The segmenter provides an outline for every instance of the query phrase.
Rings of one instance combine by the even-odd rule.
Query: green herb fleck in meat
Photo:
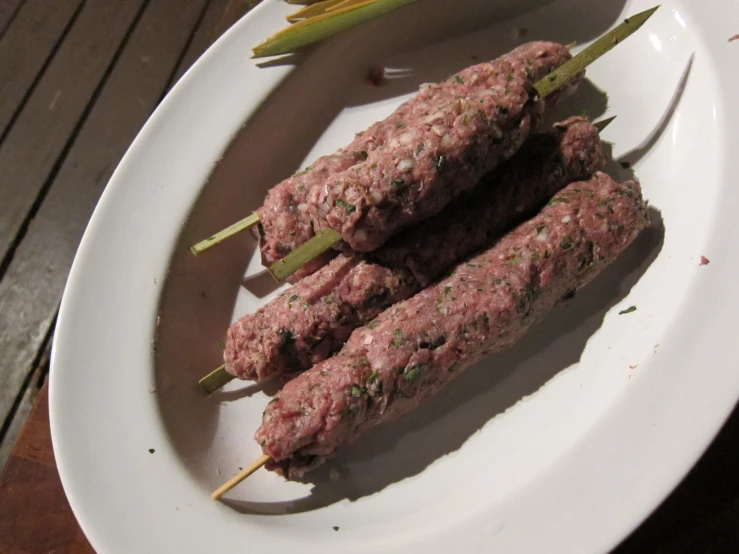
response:
[[[422,152],[425,147],[425,144],[422,142],[418,144],[418,145],[416,148],[416,155],[420,154],[421,150]]]
[[[337,199],[335,203],[336,206],[344,206],[348,214],[350,214],[356,211],[356,207],[348,203],[342,199]]]
[[[292,295],[288,300],[288,306],[291,307],[292,303],[298,300],[299,296],[297,295]]]
[[[392,184],[397,187],[403,187],[405,184],[405,180],[402,178],[395,178],[394,180],[393,178]]]
[[[565,197],[554,197],[551,201],[550,199],[549,205],[552,206],[556,205],[558,203],[563,203],[567,204],[571,202],[570,201],[569,199]]]
[[[440,171],[444,165],[446,161],[446,157],[442,155],[436,160],[436,167],[437,171]]]
[[[295,175],[298,176],[298,177],[304,175],[309,171],[311,170],[311,166],[309,166],[307,167],[301,171],[300,171]]]
[[[561,240],[560,247],[561,245],[562,249],[566,250],[570,249],[573,245],[572,240],[570,237],[567,236]]]
[[[455,81],[459,84],[464,84],[464,80],[458,75],[455,75],[454,77]]]
[[[362,158],[366,160],[368,157],[368,153],[365,151],[361,151],[360,154]]]
[[[370,329],[373,329],[377,327],[380,323],[380,321],[376,320],[374,320],[366,324],[366,327]]]
[[[502,106],[499,105],[497,108],[498,112],[502,115],[504,115],[508,114],[508,110],[506,107]]]
[[[425,364],[417,365],[407,369],[403,372],[403,376],[406,381],[410,382],[417,378],[427,367],[426,363]]]
[[[506,81],[508,81],[509,82],[513,80],[513,75],[510,73],[509,72],[506,76]]]
[[[351,386],[351,392],[352,396],[357,398],[361,397],[364,393],[364,389],[356,384]]]
[[[444,296],[447,298],[452,289],[452,287],[448,286],[444,288]]]
[[[367,383],[371,385],[372,384],[377,380],[379,374],[378,371],[373,371],[367,379]]]
[[[406,123],[401,121],[402,122],[397,123],[396,127],[399,129],[402,129],[406,127]]]

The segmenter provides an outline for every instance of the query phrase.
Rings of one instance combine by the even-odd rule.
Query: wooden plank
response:
[[[107,71],[145,0],[87,0],[76,20],[0,148],[0,205],[4,211],[0,222],[0,260],[5,260],[39,195],[53,172],[58,160],[65,150],[96,91],[107,75]]]
[[[52,451],[48,412],[48,394],[46,384],[41,390],[28,421],[15,448],[0,478],[0,552],[34,553],[39,552],[71,552],[82,554],[94,553],[79,527],[69,506],[56,469]]]
[[[216,28],[220,23],[228,4],[234,0],[211,0],[209,3],[186,51],[176,70],[172,85],[174,85],[208,47],[218,35],[214,33]]]
[[[18,406],[9,417],[13,418],[8,421],[0,441],[0,468],[4,467],[21,433],[25,423],[37,399],[40,389],[44,384],[48,373],[51,350],[51,334],[48,333],[45,346],[39,361],[35,365],[28,381],[28,385],[22,393]],[[39,451],[39,455],[45,455],[43,451]]]
[[[15,254],[0,285],[0,329],[5,329],[0,338],[0,422],[7,416],[9,403],[16,397],[29,367],[55,315],[76,248],[98,198],[119,160],[164,93],[206,0],[151,0],[60,168],[46,198],[38,210]]]
[[[0,39],[4,34],[8,27],[12,22],[16,16],[24,0],[3,0],[0,3]]]
[[[32,89],[35,81],[52,55],[80,6],[82,0],[57,0],[53,2],[46,0],[28,0],[21,8],[10,27],[0,40],[0,143],[4,136],[12,119]]]

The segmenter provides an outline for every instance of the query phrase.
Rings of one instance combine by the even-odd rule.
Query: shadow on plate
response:
[[[205,462],[214,442],[222,402],[252,395],[263,390],[254,386],[205,398],[197,386],[197,380],[222,362],[222,344],[242,285],[259,299],[273,291],[269,275],[244,275],[257,246],[250,233],[242,233],[195,258],[187,247],[255,211],[269,188],[294,172],[344,108],[385,101],[416,90],[420,83],[441,79],[479,59],[490,59],[525,41],[539,39],[583,42],[600,35],[617,21],[624,1],[600,2],[597,9],[588,0],[543,0],[476,2],[477,11],[455,10],[454,22],[435,17],[432,3],[447,0],[431,0],[406,8],[409,22],[414,9],[423,15],[423,33],[391,33],[393,26],[374,22],[336,39],[334,46],[309,52],[249,119],[218,160],[183,229],[172,258],[161,300],[156,355],[156,381],[161,417],[176,451],[196,480],[207,483]],[[471,432],[576,360],[606,309],[623,296],[622,276],[643,266],[658,242],[643,238],[621,260],[568,307],[564,307],[519,346],[497,358],[500,371],[490,374],[470,371],[430,406],[386,429],[378,429],[333,462],[350,466],[381,456],[377,465],[367,463],[364,478],[353,473],[336,488],[321,483],[327,472],[318,470],[313,496],[296,504],[291,509],[309,509],[346,497],[356,499],[420,471],[439,456],[458,449]],[[562,337],[562,329],[568,329],[567,345],[533,375],[509,376],[518,364],[549,344],[554,336]],[[587,81],[578,95],[562,108],[572,110],[559,118],[586,110],[595,118],[605,109],[605,96]],[[412,68],[403,76],[380,88],[365,82],[366,71],[373,63]],[[491,401],[480,413],[464,412],[465,399],[486,395]],[[401,457],[415,453],[402,468],[383,454],[401,448]],[[441,420],[449,440],[440,440],[432,423]],[[526,35],[514,39],[509,31],[515,28]],[[496,28],[480,31],[490,21],[496,21]],[[338,48],[342,40],[351,44],[352,48]],[[408,433],[425,439],[405,440]],[[605,293],[592,293],[599,285]]]

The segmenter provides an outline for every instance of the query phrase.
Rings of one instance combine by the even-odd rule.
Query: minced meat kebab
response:
[[[266,466],[291,478],[298,478],[374,426],[398,418],[436,394],[465,369],[487,355],[512,345],[540,320],[567,294],[585,285],[622,252],[648,223],[648,212],[638,184],[632,181],[619,184],[601,172],[588,181],[569,184],[536,216],[518,226],[489,249],[459,265],[451,276],[386,310],[371,323],[354,331],[341,352],[318,364],[286,384],[267,407],[255,438],[270,459]]]
[[[374,204],[397,211],[398,223],[392,229],[383,224],[383,237],[411,222],[405,206],[419,202],[424,206],[413,219],[417,221],[440,210],[453,196],[475,184],[483,174],[514,153],[538,121],[543,103],[531,98],[531,85],[571,58],[566,46],[550,42],[532,42],[521,46],[495,60],[471,66],[444,82],[426,86],[389,116],[356,136],[350,144],[331,155],[321,157],[304,170],[283,181],[271,189],[258,213],[261,223],[254,229],[259,237],[263,264],[271,265],[313,236],[316,228],[348,218],[345,226],[362,219],[354,233],[365,250],[377,244],[376,233],[367,231],[378,219],[372,208]],[[328,262],[334,253],[327,253],[302,268],[289,279],[294,282]],[[549,105],[572,93],[582,79],[579,75],[546,100]],[[440,178],[458,183],[442,193]]]
[[[312,275],[305,278],[253,314],[247,314],[231,326],[228,332],[224,356],[227,371],[236,377],[261,381],[277,376],[289,378],[330,356],[341,347],[354,329],[368,322],[394,303],[407,299],[441,277],[453,267],[484,247],[515,224],[532,215],[561,188],[572,181],[586,179],[605,165],[598,130],[583,117],[574,117],[556,125],[550,132],[532,136],[515,156],[496,170],[485,176],[479,185],[450,204],[442,212],[395,236],[385,245],[366,257],[341,255]]]

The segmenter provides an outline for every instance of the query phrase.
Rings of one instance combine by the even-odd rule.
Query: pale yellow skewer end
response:
[[[212,493],[211,497],[215,500],[220,500],[222,496],[228,492],[263,466],[270,460],[270,457],[266,455],[262,455],[249,466],[241,471]]]

